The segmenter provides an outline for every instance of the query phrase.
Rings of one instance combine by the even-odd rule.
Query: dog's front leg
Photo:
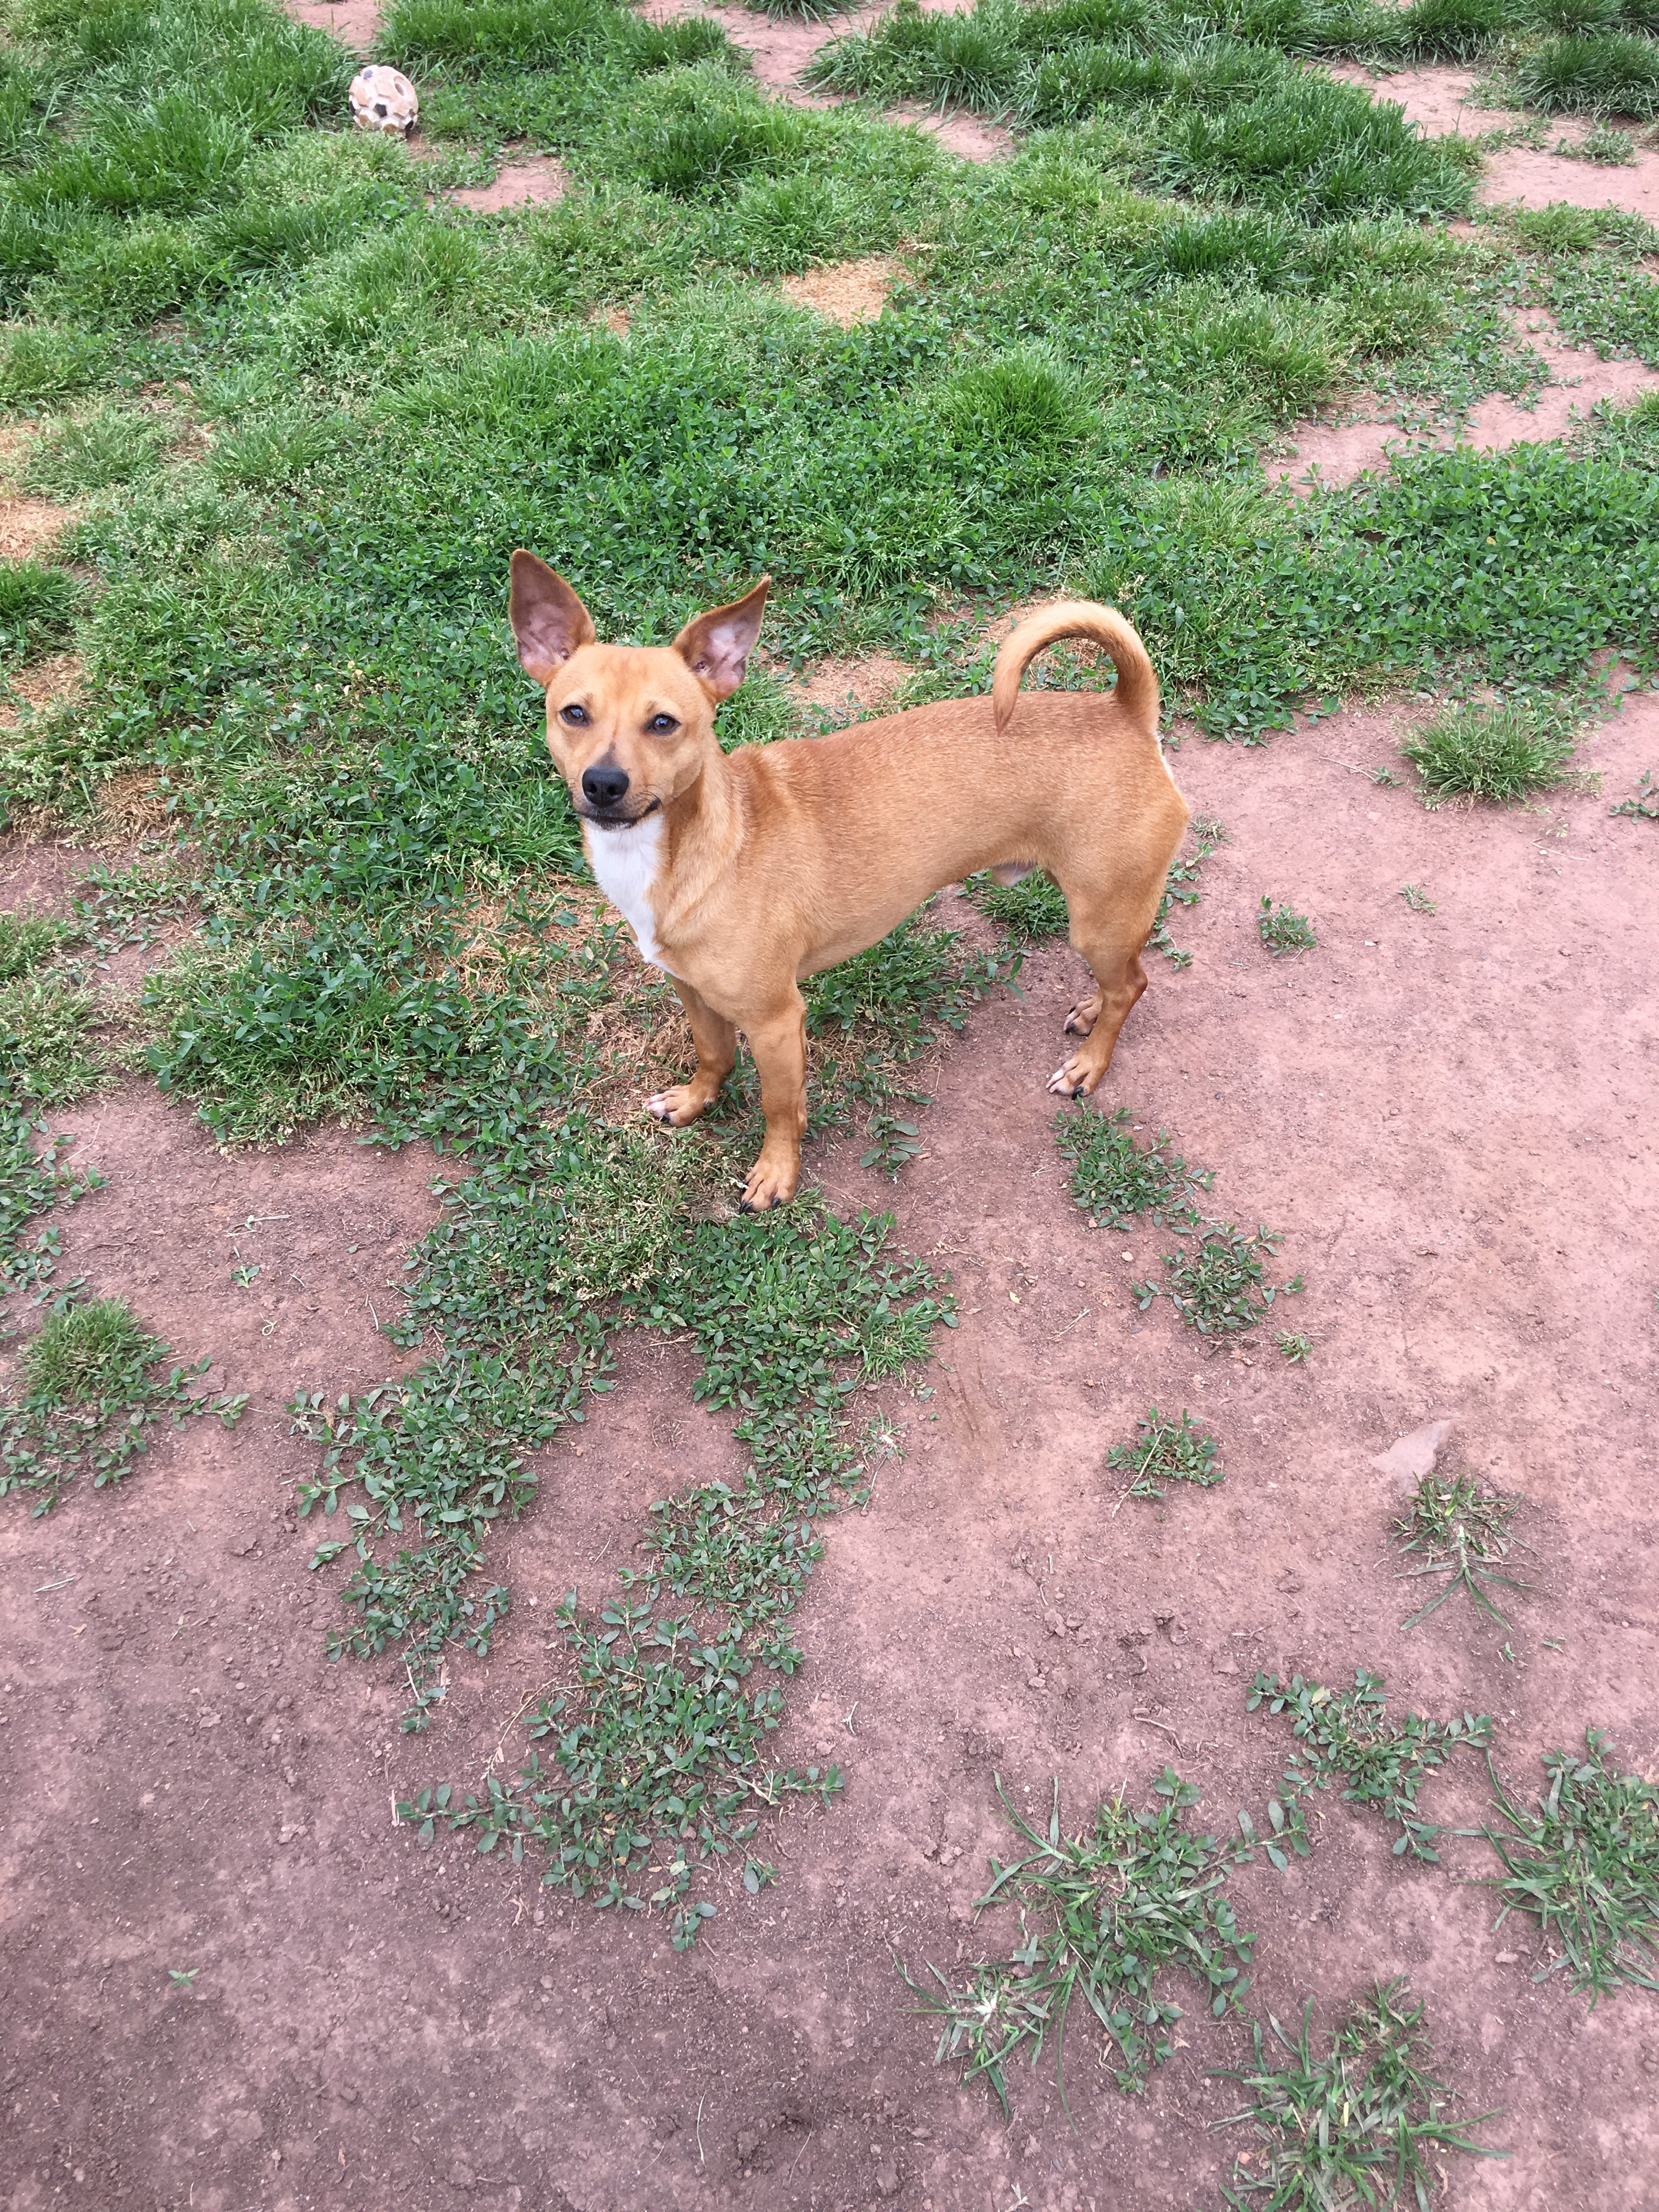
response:
[[[669,977],[688,1015],[697,1057],[696,1071],[690,1081],[654,1095],[647,1102],[647,1111],[671,1126],[683,1127],[695,1120],[713,1103],[735,1064],[737,1047],[735,1025],[709,1007],[693,988],[678,977]]]
[[[806,1122],[805,1006],[798,989],[777,1014],[747,1029],[748,1042],[760,1076],[766,1133],[762,1152],[749,1173],[741,1205],[744,1211],[760,1212],[787,1201],[794,1194],[799,1180],[800,1146]]]

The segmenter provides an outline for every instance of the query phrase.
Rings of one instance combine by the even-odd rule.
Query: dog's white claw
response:
[[[659,1120],[666,1120],[672,1110],[668,1094],[663,1093],[653,1096],[647,1101],[647,1110]]]

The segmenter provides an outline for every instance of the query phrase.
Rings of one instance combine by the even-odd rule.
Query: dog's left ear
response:
[[[701,613],[684,627],[674,641],[674,647],[716,703],[731,696],[744,681],[747,661],[759,633],[770,580],[769,575],[739,601]]]

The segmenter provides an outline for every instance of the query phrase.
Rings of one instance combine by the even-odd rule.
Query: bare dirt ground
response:
[[[1622,1764],[1659,1773],[1650,1425],[1656,1365],[1653,921],[1659,909],[1659,836],[1606,811],[1659,756],[1659,695],[1642,695],[1587,744],[1607,787],[1522,812],[1432,812],[1361,772],[1391,757],[1410,710],[1354,709],[1250,753],[1187,742],[1176,764],[1188,796],[1231,831],[1177,932],[1194,965],[1154,974],[1105,1090],[1216,1171],[1219,1212],[1284,1229],[1314,1358],[1297,1370],[1263,1344],[1218,1357],[1124,1287],[1154,1262],[1158,1237],[1091,1233],[1067,1200],[1043,1091],[1076,973],[1063,949],[1028,963],[1025,1000],[988,1004],[935,1073],[922,1158],[896,1192],[842,1145],[816,1164],[836,1201],[896,1205],[902,1241],[951,1271],[963,1310],[927,1400],[880,1392],[904,1442],[866,1513],[841,1520],[806,1600],[782,1759],[840,1759],[850,1781],[838,1806],[770,1832],[780,1883],[752,1900],[732,1881],[696,1950],[677,1958],[661,1922],[571,1905],[463,1844],[422,1852],[391,1817],[394,1795],[482,1773],[516,1712],[562,1670],[550,1609],[568,1587],[601,1600],[667,1488],[740,1468],[726,1424],[693,1407],[685,1354],[637,1340],[579,1443],[545,1454],[538,1504],[491,1552],[518,1604],[488,1662],[465,1661],[430,1735],[403,1739],[386,1669],[325,1662],[323,1632],[341,1616],[291,1509],[313,1461],[282,1411],[293,1389],[361,1388],[404,1364],[380,1338],[404,1249],[434,1216],[429,1155],[383,1156],[331,1131],[279,1153],[222,1159],[183,1113],[137,1085],[67,1119],[111,1184],[64,1215],[64,1277],[84,1271],[253,1404],[234,1436],[201,1424],[159,1445],[118,1492],[78,1492],[48,1521],[0,1514],[1,1718],[11,1804],[0,1894],[7,2212],[72,2204],[634,2212],[720,2206],[1147,2211],[1215,2198],[1233,2094],[1205,2073],[1245,2056],[1245,2035],[1191,2006],[1179,2051],[1140,2100],[1119,2094],[1083,2027],[1072,2039],[1069,2125],[1048,2073],[1013,2075],[1014,2124],[942,2069],[892,1967],[1006,1951],[1010,1931],[971,1924],[990,1853],[1009,1850],[992,1782],[1041,1807],[1055,1777],[1071,1820],[1121,1784],[1138,1803],[1167,1760],[1200,1785],[1215,1825],[1270,1793],[1290,1739],[1243,1705],[1258,1665],[1344,1681],[1363,1663],[1420,1711],[1494,1713],[1500,1766],[1533,1790],[1540,1752],[1610,1727]],[[1232,1876],[1242,1923],[1259,1932],[1256,2007],[1328,2021],[1371,1978],[1404,1970],[1429,2005],[1443,2062],[1510,2157],[1456,2166],[1455,2201],[1483,2210],[1652,2206],[1659,2017],[1637,1991],[1589,2011],[1559,1981],[1532,1986],[1537,1946],[1514,1922],[1492,1934],[1485,1846],[1455,1841],[1443,1870],[1395,1860],[1377,1823],[1322,1798],[1311,1860]],[[1512,1647],[1450,1607],[1408,1636],[1386,1540],[1397,1495],[1372,1455],[1434,1417],[1455,1425],[1449,1457],[1523,1495],[1535,1593],[1519,1601]],[[1151,1403],[1201,1413],[1222,1441],[1225,1486],[1121,1509],[1102,1459]],[[1264,890],[1312,915],[1320,949],[1274,963],[1252,926]],[[1472,1761],[1425,1793],[1431,1818],[1478,1817],[1485,1780]],[[1403,882],[1425,885],[1438,913],[1408,912]]]

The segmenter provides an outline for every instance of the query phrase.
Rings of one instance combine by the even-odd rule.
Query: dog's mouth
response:
[[[629,811],[624,805],[609,809],[595,807],[580,801],[574,802],[574,810],[580,818],[597,828],[610,830],[619,830],[635,826],[661,810],[661,800],[653,795],[644,806]]]

